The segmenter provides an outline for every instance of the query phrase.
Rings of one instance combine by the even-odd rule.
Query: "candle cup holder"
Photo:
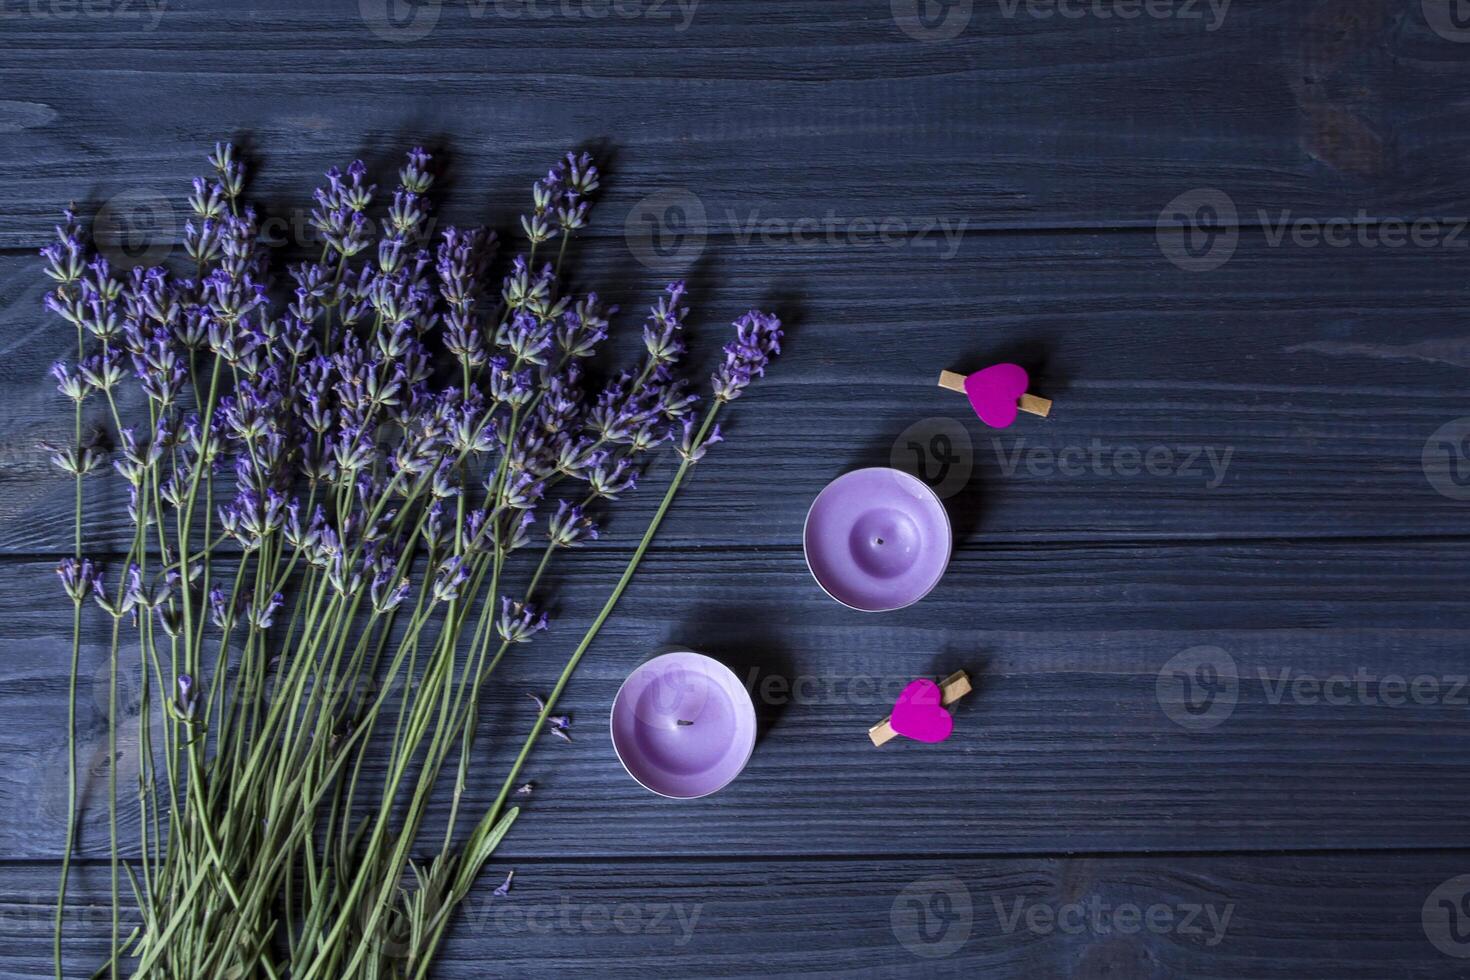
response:
[[[832,599],[864,613],[899,610],[920,600],[938,584],[947,566],[952,548],[952,531],[948,516],[938,496],[917,477],[897,469],[874,467],[848,472],[828,484],[811,504],[802,534],[806,564],[817,583]]]
[[[610,724],[613,746],[623,768],[642,786],[659,795],[676,799],[692,799],[710,795],[727,786],[745,767],[753,751],[756,735],[756,715],[751,697],[734,672],[717,660],[692,651],[680,650],[653,657],[636,668],[621,685],[612,705]]]

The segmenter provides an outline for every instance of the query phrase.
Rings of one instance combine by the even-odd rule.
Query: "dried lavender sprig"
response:
[[[563,738],[568,738],[563,726],[549,726],[556,703],[576,668],[625,591],[690,470],[703,455],[709,439],[715,431],[716,417],[729,399],[718,397],[722,378],[718,373],[713,380],[717,397],[712,400],[698,429],[686,442],[688,449],[626,567],[598,614],[571,655],[551,693],[544,699],[536,698],[540,711],[503,783],[499,793],[472,836],[487,834],[515,811],[502,812],[533,746],[541,732],[548,727]],[[750,373],[740,388],[749,384],[750,377],[762,376],[772,356],[779,352],[782,333],[780,321],[776,316],[752,311],[735,322],[737,337],[731,346],[738,348],[741,365]],[[451,895],[463,895],[477,876],[489,855],[488,851],[481,860],[460,862]],[[441,922],[436,925],[426,947],[431,955],[442,937],[446,925]],[[418,963],[415,978],[422,980],[428,968],[429,954]]]
[[[556,267],[520,260],[507,283],[504,332],[463,320],[461,389],[433,392],[421,336],[439,323],[442,310],[475,313],[469,297],[480,270],[436,272],[433,256],[415,247],[428,181],[424,155],[411,155],[389,210],[389,229],[372,254],[363,221],[374,190],[359,163],[329,177],[322,220],[341,232],[332,263],[293,270],[297,294],[283,319],[271,315],[250,211],[239,203],[244,174],[228,148],[219,148],[214,182],[196,189],[197,230],[186,233],[186,250],[200,268],[195,282],[174,283],[157,270],[134,275],[120,297],[119,323],[107,309],[61,304],[62,312],[103,343],[103,353],[78,370],[67,397],[98,390],[110,399],[128,359],[151,405],[178,434],[123,448],[122,469],[134,487],[135,531],[162,526],[162,502],[179,512],[178,573],[193,581],[194,551],[187,546],[198,493],[204,491],[202,584],[165,597],[137,571],[115,612],[154,609],[173,640],[183,639],[185,669],[195,678],[205,622],[244,620],[243,664],[257,678],[267,672],[264,637],[275,615],[274,593],[298,560],[307,563],[307,590],[293,607],[287,633],[297,652],[281,656],[286,691],[318,675],[305,651],[328,640],[333,666],[320,672],[331,683],[353,615],[348,608],[378,583],[372,615],[385,616],[408,598],[379,559],[411,561],[415,541],[429,545],[440,600],[427,606],[453,609],[432,661],[451,656],[469,604],[461,595],[466,560],[482,574],[493,567],[492,597],[504,557],[525,542],[527,525],[548,484],[568,476],[592,481],[595,495],[622,492],[634,456],[668,440],[670,424],[687,415],[689,401],[666,368],[683,350],[667,321],[684,316],[674,295],[646,336],[649,364],[608,402],[610,430],[587,435],[574,367],[605,335],[606,319],[593,297],[576,304],[558,294]],[[216,874],[237,909],[219,936],[197,935],[173,913],[150,938],[159,945],[179,938],[181,962],[212,969],[239,948],[259,948],[247,924],[281,881],[278,861],[237,891],[219,851],[238,835],[242,845],[259,837],[258,817],[299,793],[309,811],[327,790],[346,756],[325,754],[365,742],[381,702],[325,742],[278,708],[284,697],[263,717],[242,712],[234,759],[212,759],[208,801],[190,794],[198,817],[187,848],[205,859],[199,868],[178,870],[175,887],[191,891]],[[541,185],[538,209],[565,243],[582,222],[598,177],[585,159],[567,158]],[[229,596],[209,587],[210,526],[218,513],[225,531],[248,549]],[[484,458],[501,460],[488,508],[467,507],[459,465]],[[267,769],[237,754],[242,744],[284,724],[286,755]],[[540,625],[539,614],[509,610],[493,630],[507,645]],[[465,863],[480,866],[513,814],[475,832]],[[234,459],[235,497],[218,508],[211,499],[216,463]],[[572,513],[551,537],[545,557],[594,531]],[[273,854],[295,853],[302,825],[271,821]],[[338,717],[331,697],[317,698],[314,679],[303,711],[322,722]],[[381,423],[398,433],[383,457],[365,436]],[[289,475],[300,468],[308,478],[311,497],[291,499]],[[195,375],[196,355],[214,363],[206,397]],[[415,650],[425,617],[415,611],[404,651]],[[492,340],[505,347],[506,367],[488,372]],[[299,514],[326,504],[323,520],[302,526]],[[256,562],[254,589],[240,590],[246,561]],[[190,740],[190,761],[204,785],[199,744]],[[355,653],[344,659],[345,678],[357,677],[361,662]],[[269,949],[251,962],[269,975],[275,974]],[[435,520],[450,521],[449,507],[462,530],[435,531]],[[144,969],[165,954],[156,945],[144,948]],[[439,761],[450,744],[436,734],[433,755]],[[465,677],[478,684],[485,672],[466,664]],[[210,828],[211,806],[221,806],[219,827]],[[210,680],[210,698],[224,672],[217,668]],[[420,583],[419,610],[433,589]],[[179,401],[193,394],[195,418]],[[197,593],[199,623],[189,629]],[[141,621],[151,646],[152,618]],[[333,760],[324,771],[307,759]],[[449,550],[461,564],[444,565]],[[394,656],[389,679],[402,669]]]

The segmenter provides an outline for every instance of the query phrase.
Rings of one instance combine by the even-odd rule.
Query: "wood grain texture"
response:
[[[946,493],[961,543],[1291,537],[1420,536],[1462,532],[1467,502],[1434,489],[1454,466],[1470,466],[1448,442],[1424,465],[1426,442],[1442,425],[1470,414],[1465,381],[1470,345],[1462,311],[1467,295],[1458,249],[1273,248],[1260,233],[1244,236],[1232,260],[1212,273],[1186,272],[1165,261],[1152,237],[1071,234],[967,238],[951,262],[925,250],[710,244],[693,273],[695,364],[707,369],[732,317],[755,303],[781,311],[791,326],[785,354],[729,415],[729,441],[711,453],[663,532],[665,546],[794,546],[809,503],[829,480],[858,465],[896,465],[922,474]],[[40,306],[45,282],[34,258],[0,256],[0,395],[8,424],[0,432],[0,551],[35,554],[70,549],[71,487],[35,445],[41,439],[69,440],[70,412],[45,375],[53,359],[67,356],[75,341]],[[974,417],[964,398],[934,386],[940,368],[971,369],[1006,358],[1028,366],[1036,392],[1057,401],[1050,419],[1023,417],[1008,430],[989,430]],[[588,245],[582,285],[602,289],[625,309],[617,348],[631,358],[639,320],[664,280],[654,272],[631,275],[626,252],[608,242]],[[89,485],[87,537],[93,547],[111,550],[130,539],[118,477],[110,473]],[[604,546],[625,547],[658,498],[647,491],[630,496]],[[657,487],[668,471],[661,463],[646,486]]]
[[[715,861],[493,862],[485,880],[516,868],[511,895],[494,899],[488,887],[474,891],[450,934],[434,976],[470,980],[494,976],[723,977],[1125,977],[1131,980],[1277,978],[1446,978],[1462,976],[1461,961],[1443,955],[1428,939],[1421,912],[1432,892],[1467,866],[1466,852],[1333,855],[935,859],[891,858],[813,862],[752,857]],[[13,865],[0,872],[0,935],[6,943],[5,977],[18,980],[49,977],[52,869]],[[79,872],[66,955],[71,964],[93,964],[103,956],[110,915],[105,909],[106,866],[90,865]]]
[[[1179,13],[1135,18],[1034,14],[1035,3],[958,2],[924,9],[959,18],[955,37],[924,43],[906,34],[896,13],[924,7],[907,1],[702,3],[650,0],[527,3],[511,0],[408,6],[377,0],[339,6],[194,0],[131,5],[130,17],[27,16],[8,7],[0,102],[0,246],[35,246],[68,200],[95,207],[121,193],[172,194],[216,138],[239,137],[266,159],[259,183],[268,201],[301,201],[307,178],[358,153],[385,163],[416,139],[450,148],[451,178],[473,197],[456,214],[477,216],[486,202],[504,224],[522,204],[525,186],[568,146],[598,143],[610,150],[609,222],[594,233],[615,235],[648,195],[682,188],[700,200],[699,227],[728,232],[768,218],[944,218],[973,228],[1154,226],[1167,202],[1191,188],[1218,187],[1230,194],[1247,225],[1261,208],[1324,216],[1470,215],[1470,188],[1464,170],[1470,49],[1432,31],[1419,4],[1388,0],[1293,4],[1237,0],[1218,18],[1207,2],[1170,4]]]
[[[627,309],[616,350],[631,353],[639,315],[667,279],[690,279],[697,364],[707,371],[730,318],[759,303],[789,323],[787,353],[736,411],[566,695],[575,742],[540,744],[525,773],[537,786],[488,873],[519,871],[509,901],[476,889],[435,976],[1339,977],[1463,977],[1463,947],[1436,948],[1422,918],[1436,886],[1470,870],[1467,832],[1470,445],[1441,427],[1470,415],[1467,393],[1470,44],[1436,0],[1249,0],[1164,4],[1127,21],[1109,4],[910,0],[344,2],[145,0],[118,9],[0,0],[0,751],[0,977],[49,977],[50,909],[64,808],[68,616],[49,566],[70,544],[70,492],[34,444],[68,437],[67,409],[44,375],[72,338],[43,314],[37,248],[68,201],[115,233],[114,258],[168,259],[182,229],[181,194],[216,138],[242,144],[271,239],[308,246],[301,206],[322,170],[363,156],[385,187],[404,149],[420,141],[438,154],[440,219],[512,229],[534,177],[568,147],[595,149],[608,174],[582,254],[582,281]],[[956,557],[940,588],[913,609],[871,618],[837,607],[809,579],[798,546],[806,505],[832,477],[861,465],[899,465],[937,484],[956,527]],[[762,734],[746,774],[715,798],[675,804],[642,791],[619,768],[606,733],[612,693],[641,658],[674,643],[707,651],[734,666],[756,699]],[[549,686],[654,507],[666,464],[557,580],[556,628],[506,662],[486,705],[466,807],[482,810],[532,714],[525,693]],[[106,635],[95,612],[85,634],[81,723],[85,807],[69,962],[97,962],[105,938]],[[974,679],[948,743],[871,748],[865,733],[907,681],[962,668]],[[1022,362],[1053,412],[994,433],[933,378],[1000,360]],[[1218,942],[1204,931],[1036,928],[1028,916],[1126,904],[1231,911]],[[105,553],[125,541],[121,487],[109,476],[89,488],[87,539]],[[125,686],[121,774],[129,785],[135,687]],[[1300,219],[1332,221],[1338,245],[1287,227]],[[122,840],[136,841],[133,806],[123,806]]]
[[[502,846],[505,855],[556,856],[931,853],[1466,846],[1462,804],[1470,790],[1470,689],[1464,657],[1470,543],[1444,542],[988,549],[960,554],[938,589],[920,604],[877,621],[831,603],[808,577],[798,555],[658,552],[649,559],[565,694],[576,742],[540,744],[525,773],[538,786],[522,822]],[[731,664],[756,697],[762,736],[745,775],[714,798],[679,805],[650,795],[623,774],[607,738],[607,711],[618,685],[641,659],[672,644],[690,644]],[[54,858],[65,795],[63,740],[68,617],[44,564],[0,565],[0,619],[8,624],[0,702],[0,739],[11,762],[0,774],[0,853]],[[525,692],[546,690],[621,566],[614,556],[585,555],[563,570],[554,629],[504,664],[484,707],[479,759],[464,805],[487,806],[534,710]],[[906,744],[874,750],[865,733],[909,680],[967,669],[977,689],[957,709],[955,736],[938,746]],[[81,722],[88,781],[83,853],[106,853],[106,662],[103,624],[94,616],[84,655]],[[1239,676],[1235,700],[1192,727],[1174,671],[1196,672],[1175,658],[1200,647],[1219,648],[1220,672]],[[124,747],[136,743],[136,723],[124,717]],[[133,785],[125,757],[120,783]]]

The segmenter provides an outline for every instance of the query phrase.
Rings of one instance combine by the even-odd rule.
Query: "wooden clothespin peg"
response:
[[[1014,423],[1018,410],[1044,417],[1049,415],[1053,403],[1048,399],[1027,393],[1029,377],[1025,369],[1015,364],[1004,363],[991,366],[967,376],[946,370],[941,372],[938,384],[941,387],[966,394],[978,416],[991,427],[1004,428]]]
[[[945,708],[971,692],[972,685],[965,671],[956,671],[938,684],[926,678],[911,682],[898,697],[891,715],[870,728],[868,734],[874,746],[881,746],[900,734],[919,741],[938,742],[948,737],[953,728],[953,717]]]

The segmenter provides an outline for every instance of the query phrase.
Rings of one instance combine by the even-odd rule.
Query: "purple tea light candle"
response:
[[[897,469],[874,467],[849,472],[828,484],[813,502],[806,519],[803,544],[807,564],[816,581],[829,596],[854,609],[870,612],[893,611],[918,601],[935,587],[948,564],[953,536],[947,514],[937,495],[917,477]]]
[[[619,689],[611,710],[611,735],[615,750],[626,771],[644,787],[667,798],[688,799],[709,795],[723,788],[743,770],[753,750],[756,732],[755,709],[749,693],[729,668],[710,657],[689,651],[676,651],[651,658],[632,672]]]

